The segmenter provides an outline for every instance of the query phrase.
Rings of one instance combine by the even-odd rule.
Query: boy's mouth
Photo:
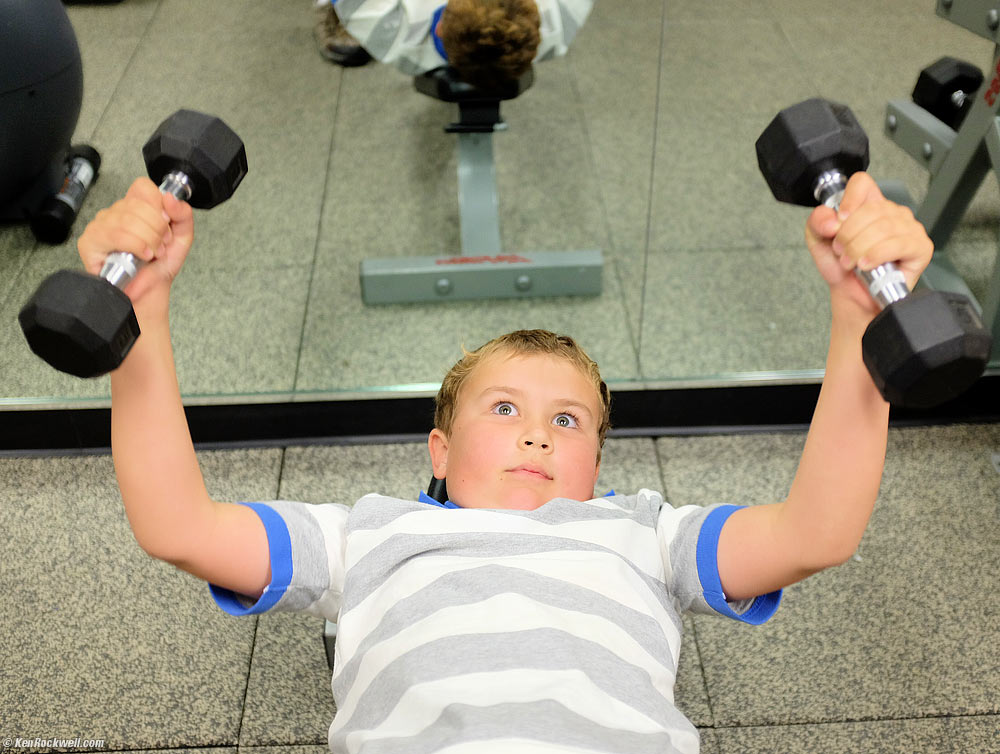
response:
[[[528,464],[525,464],[508,470],[509,472],[528,477],[551,481],[553,478],[540,467]]]

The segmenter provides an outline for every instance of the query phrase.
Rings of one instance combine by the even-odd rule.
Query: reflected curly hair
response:
[[[571,337],[557,334],[544,330],[519,330],[493,339],[471,353],[462,348],[464,356],[448,372],[435,399],[434,426],[450,437],[457,408],[458,396],[462,387],[476,367],[485,359],[495,354],[500,354],[510,357],[525,355],[547,354],[565,359],[578,368],[592,383],[598,396],[601,412],[598,428],[599,446],[597,461],[601,460],[601,453],[610,424],[611,393],[600,374],[599,367]]]
[[[463,80],[479,88],[494,89],[518,78],[530,68],[540,42],[540,17],[535,0],[449,0],[441,17],[440,37],[450,64]]]

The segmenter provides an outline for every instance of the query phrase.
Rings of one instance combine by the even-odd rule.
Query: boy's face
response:
[[[533,510],[556,496],[578,500],[592,499],[598,473],[599,425],[602,413],[600,399],[591,381],[568,360],[545,354],[513,356],[501,353],[482,360],[460,389],[450,437],[434,428],[428,442],[435,476],[446,479],[450,499],[461,507]]]

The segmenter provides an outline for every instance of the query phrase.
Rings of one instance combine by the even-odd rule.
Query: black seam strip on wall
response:
[[[200,447],[279,446],[306,444],[416,440],[426,436],[433,424],[433,399],[429,397],[199,406],[185,407],[194,443]],[[616,390],[612,396],[612,436],[654,436],[803,428],[809,424],[820,386],[793,384],[656,390]],[[110,408],[0,411],[0,454],[45,453],[104,452],[110,447]],[[966,394],[937,408],[922,411],[893,409],[890,419],[894,426],[1000,421],[1000,374],[984,377]]]

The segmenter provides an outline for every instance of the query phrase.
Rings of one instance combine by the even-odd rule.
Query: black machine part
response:
[[[100,156],[96,150],[86,145],[74,145],[68,153],[66,177],[58,193],[45,199],[39,209],[31,214],[29,219],[31,228],[36,238],[46,243],[57,244],[64,242],[67,238],[90,188],[96,180],[99,173],[101,161]]]
[[[912,100],[953,129],[958,130],[972,105],[973,95],[983,83],[984,77],[983,72],[976,66],[968,62],[947,56],[939,59],[922,70],[912,92]]]

